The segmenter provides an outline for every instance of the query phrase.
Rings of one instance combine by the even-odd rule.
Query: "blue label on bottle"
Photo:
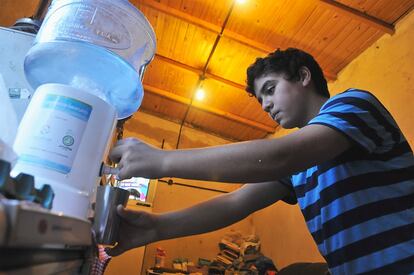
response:
[[[88,121],[91,113],[92,109],[91,105],[85,103],[72,98],[64,97],[57,95],[47,95],[43,103],[42,107],[46,109],[50,109],[59,110],[84,121]]]
[[[91,105],[73,98],[55,94],[46,94],[40,105],[32,114],[31,121],[36,123],[25,124],[30,128],[28,132],[27,140],[24,144],[20,158],[20,161],[65,174],[70,172],[89,119],[93,109]]]

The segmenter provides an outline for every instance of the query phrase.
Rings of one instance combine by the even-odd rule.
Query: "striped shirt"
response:
[[[309,229],[321,253],[326,258],[331,274],[414,274],[414,159],[412,150],[391,115],[379,101],[369,92],[354,89],[350,89],[329,99],[322,107],[319,114],[308,123],[323,125],[334,129],[345,135],[355,145],[336,158],[291,176],[290,182]]]

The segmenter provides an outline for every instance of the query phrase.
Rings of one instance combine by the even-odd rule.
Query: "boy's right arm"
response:
[[[156,178],[170,177],[233,183],[259,183],[274,180],[278,180],[306,169],[333,159],[355,145],[347,136],[334,128],[320,124],[310,124],[288,135],[278,138],[246,141],[204,148],[169,150],[160,150],[137,139],[131,138],[118,141],[117,145],[111,150],[110,158],[118,164],[119,172],[117,176],[121,179],[133,177]]]
[[[206,201],[185,209],[161,214],[153,214],[128,210],[120,209],[119,213],[123,219],[121,225],[118,245],[107,252],[111,255],[116,256],[132,248],[141,246],[156,241],[209,232],[225,227],[243,219],[250,214],[271,204],[289,195],[290,190],[281,183],[277,181],[272,182],[265,182],[252,185],[245,185],[241,188],[230,193],[218,196]]]

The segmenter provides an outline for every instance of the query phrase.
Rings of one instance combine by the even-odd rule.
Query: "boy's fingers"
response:
[[[138,219],[141,215],[142,212],[140,211],[135,211],[124,208],[120,203],[117,207],[117,211],[118,215],[125,219],[129,221],[136,219]]]
[[[125,170],[120,169],[118,173],[116,175],[116,179],[118,180],[122,180],[126,179],[125,172]]]
[[[122,157],[122,154],[128,150],[129,146],[126,145],[131,144],[137,144],[142,143],[141,141],[134,138],[127,138],[119,140],[118,140],[114,147],[111,151],[109,156],[112,161],[116,163],[118,163]]]
[[[109,157],[114,163],[118,163],[121,159],[123,152],[122,146],[118,146],[117,144],[111,151],[109,155]]]
[[[126,210],[124,208],[122,204],[118,204],[117,207],[117,214],[120,216],[125,218],[125,214]]]
[[[117,141],[115,146],[123,145],[124,144],[134,142],[140,142],[135,138],[133,138],[129,137],[131,138],[125,138]]]

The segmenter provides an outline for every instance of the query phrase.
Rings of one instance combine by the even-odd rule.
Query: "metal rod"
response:
[[[215,192],[222,193],[228,193],[230,192],[222,190],[216,189],[203,187],[187,184],[176,182],[175,182],[171,180],[168,181],[160,179],[157,181],[161,182],[166,183],[170,185],[172,185],[172,184],[186,187],[198,189]]]
[[[212,57],[221,38],[223,34],[225,28],[227,24],[231,14],[234,8],[235,2],[234,0],[228,12],[224,21],[220,32],[217,36],[214,44],[212,50],[211,50],[205,65],[203,69],[203,73],[201,77],[200,75],[200,78],[205,78],[205,75],[207,71],[208,66]]]
[[[202,73],[199,77],[199,79],[197,83],[196,88],[192,93],[191,96],[189,105],[188,105],[183,119],[181,122],[178,136],[176,146],[176,150],[177,148],[178,150],[181,137],[182,131],[183,126],[187,118],[190,108],[191,108],[196,89],[200,87],[201,84],[205,77],[207,70],[208,66],[213,55],[220,40],[222,36],[231,14],[235,5],[236,0],[234,0],[231,5],[230,8],[222,25],[220,33],[218,34],[204,66]]]
[[[41,21],[43,20],[50,5],[51,0],[40,0],[35,14],[33,15],[33,19]]]

